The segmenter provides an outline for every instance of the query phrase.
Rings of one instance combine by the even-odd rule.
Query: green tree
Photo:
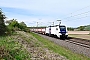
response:
[[[15,20],[17,19],[11,19],[13,20],[9,20],[5,22],[9,24],[8,27],[10,31],[14,32],[15,31],[19,31],[17,30],[28,32],[30,30],[26,27],[28,26],[23,22],[17,23],[19,22]]]
[[[19,23],[19,27],[21,30],[25,30],[27,27],[27,26],[24,22],[20,22],[22,23]]]
[[[13,32],[14,31],[19,30],[19,25],[18,21],[15,20],[17,19],[12,19],[14,20],[9,20],[8,23],[9,25],[8,26],[9,30]]]
[[[86,26],[81,26],[77,28],[81,31],[85,31],[84,30]]]
[[[19,27],[22,31],[29,32],[30,32],[30,30],[24,22],[20,22],[22,23],[19,23]]]
[[[5,17],[6,18],[2,11],[2,9],[0,9],[0,35],[6,34],[5,33],[7,29],[6,26],[4,22]]]
[[[70,31],[74,31],[74,28],[70,27],[68,27],[67,30]]]
[[[87,25],[84,30],[86,31],[90,31],[90,25]]]

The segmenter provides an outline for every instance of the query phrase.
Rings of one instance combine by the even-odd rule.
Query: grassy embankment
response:
[[[0,60],[30,60],[30,54],[28,54],[28,53],[24,48],[22,45],[23,44],[18,43],[13,37],[14,37],[18,34],[14,35],[8,36],[4,36],[0,37]],[[61,55],[66,57],[70,60],[90,60],[90,58],[88,58],[82,55],[76,54],[72,52],[65,48],[59,46],[48,40],[41,37],[36,34],[31,33],[33,34],[32,35],[38,39],[38,41],[42,42],[45,46],[46,47],[51,50]]]
[[[17,42],[13,37],[17,36],[16,35],[13,35],[9,36],[1,36],[0,39],[0,60],[30,60],[30,54],[28,54],[28,52],[24,49],[22,45]]]
[[[90,60],[90,58],[88,58],[85,56],[78,54],[74,53],[67,49],[56,44],[38,35],[33,33],[31,33],[32,35],[45,45],[45,47],[46,47],[54,52],[66,57],[67,59],[72,60]]]

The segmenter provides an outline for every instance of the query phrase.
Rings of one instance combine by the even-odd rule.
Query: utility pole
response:
[[[61,20],[56,20],[59,21],[59,27],[61,23]]]
[[[54,23],[53,21],[53,25],[54,27]]]
[[[38,27],[38,21],[37,23],[37,29]]]
[[[38,21],[37,24],[37,31],[35,32],[38,32]]]

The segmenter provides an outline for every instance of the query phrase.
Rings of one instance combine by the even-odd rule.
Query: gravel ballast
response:
[[[39,34],[41,36],[51,41],[52,41],[57,44],[61,46],[65,47],[74,52],[80,54],[82,54],[90,58],[90,48],[88,48],[78,45],[68,42],[64,40],[59,40],[61,39],[54,38],[47,36]]]

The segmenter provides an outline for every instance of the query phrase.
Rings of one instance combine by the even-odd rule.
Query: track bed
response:
[[[85,55],[86,56],[90,57],[90,40],[88,40],[77,38],[70,38],[72,37],[69,38],[64,40],[52,37],[44,36],[46,35],[38,34],[41,36],[51,41],[52,41],[57,44],[61,46],[63,46],[73,51],[74,52]]]

